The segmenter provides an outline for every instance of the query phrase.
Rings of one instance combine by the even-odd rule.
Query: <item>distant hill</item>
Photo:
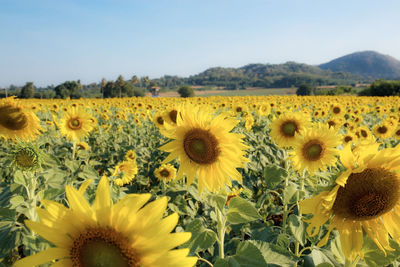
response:
[[[228,89],[240,89],[248,87],[257,87],[272,88],[298,86],[302,84],[307,83],[314,85],[326,85],[347,84],[356,83],[362,81],[362,77],[341,71],[334,72],[327,70],[323,70],[315,66],[293,62],[289,62],[282,64],[251,64],[238,68],[228,68],[216,67],[208,69],[201,73],[186,78],[186,82],[191,85],[214,86],[222,86]]]
[[[320,68],[326,70],[330,70],[334,72],[341,71],[351,73],[356,75],[360,75],[371,80],[380,78],[385,79],[400,79],[400,61],[388,55],[384,55],[373,51],[364,51],[362,52],[358,52],[343,56],[339,58],[333,60],[327,63],[319,65]]]

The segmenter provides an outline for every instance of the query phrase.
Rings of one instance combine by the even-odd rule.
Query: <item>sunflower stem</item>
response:
[[[25,187],[27,192],[27,197],[30,204],[29,207],[27,217],[32,221],[36,221],[37,219],[36,206],[37,202],[36,189],[36,179],[30,175],[29,175],[25,172],[23,172],[24,177],[27,183],[27,186]]]
[[[226,228],[226,220],[223,215],[221,211],[218,208],[216,209],[218,221],[217,229],[218,235],[219,253],[221,259],[224,259],[224,240]]]
[[[73,141],[72,154],[72,160],[75,160],[76,150],[76,140]]]
[[[284,204],[283,209],[285,210],[283,210],[282,227],[283,230],[286,234],[286,228],[288,213],[288,207],[286,203],[286,201],[283,197],[283,206]],[[289,183],[289,176],[288,174],[285,178],[285,188],[288,187]]]
[[[198,258],[198,260],[202,261],[206,263],[210,266],[213,267],[213,264],[207,260],[201,257],[200,256],[197,252],[196,255]]]
[[[299,189],[296,193],[296,202],[297,208],[298,206],[299,208],[300,195],[300,191],[301,193],[304,189],[304,182],[306,173],[305,169],[299,179],[300,184],[300,188]],[[301,257],[302,252],[298,250],[300,250],[300,242],[297,240],[296,239],[295,246],[295,255],[299,257]],[[302,213],[300,209],[298,208],[298,216],[302,217]],[[297,266],[297,263],[294,265]]]

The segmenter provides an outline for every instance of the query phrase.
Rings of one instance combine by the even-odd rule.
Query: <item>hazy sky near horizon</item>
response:
[[[238,67],[251,63],[281,63],[292,61],[310,64],[319,64],[355,51],[372,50],[400,59],[400,0],[337,0],[333,1],[309,0],[151,0],[98,0],[94,1],[40,0],[0,0],[0,87],[6,87],[11,84],[20,85],[30,80],[38,86],[56,85],[67,80],[81,79],[82,83],[98,82],[103,78],[115,80],[120,73],[128,80],[133,75],[155,78],[167,75],[189,76],[201,72],[210,67]]]

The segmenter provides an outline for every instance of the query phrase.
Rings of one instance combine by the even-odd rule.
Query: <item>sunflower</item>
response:
[[[164,126],[165,121],[164,118],[165,114],[161,113],[162,112],[157,112],[157,114],[156,112],[152,118],[153,123],[159,128],[163,128]]]
[[[392,135],[393,130],[391,125],[390,124],[390,123],[384,121],[380,124],[374,126],[373,129],[374,135],[379,138],[384,139],[391,137]]]
[[[87,150],[91,149],[90,148],[90,147],[87,143],[82,141],[83,142],[78,142],[76,145],[78,149]]]
[[[356,142],[357,140],[357,136],[351,132],[348,132],[342,136],[342,143],[346,145],[347,144],[351,144]]]
[[[394,130],[394,134],[393,135],[395,139],[400,140],[400,126],[399,126]]]
[[[156,178],[160,181],[164,180],[167,182],[168,182],[176,178],[176,168],[170,164],[162,164],[160,167],[154,170],[154,174]]]
[[[372,138],[375,139],[372,135],[368,127],[364,125],[363,125],[359,127],[358,128],[355,134],[356,134],[359,139],[363,140],[367,140]]]
[[[327,124],[318,123],[315,127],[306,129],[304,129],[294,136],[297,138],[293,146],[294,150],[290,152],[290,158],[294,167],[298,170],[302,170],[307,169],[312,174],[319,169],[324,170],[328,166],[333,166],[337,161],[336,157],[339,151],[335,148],[341,144],[340,137],[333,128],[328,128]]]
[[[43,156],[41,151],[38,148],[31,144],[24,143],[20,143],[17,147],[15,151],[12,155],[12,160],[11,164],[17,168],[24,171],[31,171],[39,169],[41,166]]]
[[[129,161],[133,161],[136,162],[137,156],[134,150],[129,150],[125,155],[125,160]]]
[[[345,112],[345,110],[343,106],[339,104],[334,104],[332,105],[330,110],[332,115],[335,116],[343,116]]]
[[[230,132],[240,120],[228,117],[224,114],[220,114],[213,118],[211,111],[190,105],[187,105],[181,112],[177,119],[177,127],[168,126],[166,131],[161,131],[165,136],[174,140],[160,147],[160,150],[171,153],[163,162],[163,164],[179,158],[180,166],[177,175],[178,180],[186,174],[188,185],[194,182],[195,176],[198,176],[198,188],[201,193],[205,186],[209,191],[215,191],[222,187],[226,184],[231,185],[231,181],[229,177],[235,180],[242,181],[242,176],[235,168],[243,167],[248,160],[244,156],[246,152],[244,150],[248,148],[242,141],[243,135]]]
[[[69,140],[73,141],[77,141],[88,135],[91,130],[92,132],[94,125],[91,119],[92,117],[85,111],[81,109],[75,108],[71,108],[64,116],[61,120],[59,124],[60,131],[62,135],[66,136]]]
[[[119,177],[121,177],[114,180],[114,183],[119,186],[122,186],[130,183],[138,172],[138,169],[135,161],[124,161],[119,163],[118,163],[113,172],[112,176]]]
[[[167,108],[163,115],[164,122],[165,122],[172,125],[176,125],[177,123],[177,119],[179,116],[180,112],[180,108],[177,106],[172,106],[174,107]]]
[[[15,100],[9,98],[0,102],[0,136],[4,136],[6,139],[10,139],[14,140],[18,138],[22,140],[31,140],[35,139],[42,129],[40,125],[40,121],[36,115],[30,110],[26,110],[21,106],[17,104]]]
[[[341,153],[340,160],[346,169],[336,180],[336,185],[329,191],[324,191],[313,198],[300,201],[300,210],[306,214],[314,214],[308,221],[307,233],[311,236],[318,234],[320,227],[330,219],[329,231],[326,236],[319,242],[318,247],[327,244],[330,232],[335,228],[339,231],[342,250],[347,259],[353,259],[358,256],[362,258],[363,233],[367,234],[383,252],[392,249],[389,244],[389,235],[400,245],[400,226],[398,222],[400,218],[400,179],[399,174],[400,168],[400,148],[390,148],[378,151],[379,144],[375,143],[367,146],[363,146],[352,151],[350,146],[346,146]]]
[[[53,262],[52,266],[70,266],[89,267],[100,266],[115,267],[126,266],[133,267],[144,266],[148,267],[155,266],[193,266],[198,258],[187,256],[189,249],[173,249],[191,239],[191,233],[184,232],[178,233],[171,233],[177,223],[179,218],[176,213],[162,219],[168,203],[167,198],[163,197],[143,206],[150,198],[152,194],[129,194],[113,205],[110,196],[110,190],[107,178],[102,177],[97,188],[96,197],[92,206],[88,202],[83,196],[87,184],[78,190],[70,186],[66,186],[66,194],[70,208],[66,207],[59,203],[47,200],[41,200],[45,209],[37,208],[37,212],[40,218],[40,222],[25,220],[26,226],[56,246],[15,262],[15,267],[37,266],[43,264]]]
[[[277,143],[279,147],[291,147],[295,142],[295,134],[309,126],[309,120],[304,116],[297,113],[291,113],[282,115],[273,121],[270,126],[271,130],[270,135],[273,140]]]

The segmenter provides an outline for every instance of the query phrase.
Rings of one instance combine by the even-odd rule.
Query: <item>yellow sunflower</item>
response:
[[[356,142],[357,140],[357,136],[351,132],[350,131],[348,132],[342,136],[342,142],[344,145],[349,144],[351,145],[352,144]]]
[[[167,108],[163,115],[164,123],[166,122],[167,123],[172,125],[176,125],[177,123],[177,118],[179,117],[180,111],[180,107],[176,106],[172,106],[174,107]]]
[[[379,138],[384,139],[391,137],[392,137],[393,130],[391,125],[387,122],[386,123],[385,121],[380,124],[374,126],[373,129],[374,135]]]
[[[92,131],[94,127],[93,121],[91,116],[85,111],[81,109],[76,108],[72,108],[67,112],[66,112],[64,116],[60,121],[59,125],[60,131],[62,135],[66,136],[66,138],[72,141],[77,141],[88,135],[90,131]]]
[[[18,138],[22,140],[32,140],[36,138],[42,129],[40,125],[40,121],[36,115],[30,110],[25,109],[21,106],[14,100],[9,98],[0,102],[0,136],[4,136],[6,139],[10,139],[14,140]]]
[[[379,144],[374,144],[360,147],[351,152],[351,146],[346,146],[341,153],[340,160],[346,169],[336,180],[336,185],[332,190],[323,192],[312,198],[301,201],[300,206],[301,211],[306,214],[314,214],[308,221],[307,233],[311,236],[318,234],[320,227],[330,219],[329,231],[325,237],[319,242],[318,247],[327,244],[330,232],[335,228],[339,231],[342,250],[346,258],[351,260],[357,257],[363,258],[362,248],[363,244],[363,233],[367,234],[383,252],[392,249],[389,244],[389,235],[400,244],[400,195],[400,179],[399,175],[400,167],[400,149],[396,147],[378,151]]]
[[[303,129],[300,133],[295,135],[296,141],[293,145],[294,150],[290,152],[290,159],[297,170],[302,170],[307,169],[312,174],[316,171],[321,170],[325,170],[327,166],[333,166],[337,160],[336,156],[340,152],[335,148],[341,144],[340,136],[337,133],[333,128],[328,128],[327,124],[317,123],[314,128]]]
[[[76,145],[78,149],[87,150],[91,149],[90,148],[90,146],[85,142],[78,142]]]
[[[114,180],[114,183],[119,186],[124,186],[122,185],[128,184],[133,180],[135,176],[138,172],[138,168],[137,167],[136,162],[129,160],[130,161],[125,161],[118,163],[113,172],[112,176],[119,177],[121,177]]]
[[[161,131],[165,136],[174,140],[161,147],[159,149],[170,153],[163,163],[169,162],[175,159],[179,159],[180,165],[177,175],[178,180],[186,174],[188,185],[190,185],[198,175],[198,188],[201,193],[205,186],[209,191],[215,191],[222,187],[226,184],[231,185],[231,179],[242,181],[242,176],[236,169],[244,166],[248,161],[244,156],[246,152],[244,150],[248,148],[242,141],[243,135],[229,132],[235,127],[239,120],[221,114],[213,118],[213,114],[208,110],[188,105],[181,112],[177,119],[177,127],[168,126],[166,131]]]
[[[399,126],[394,130],[394,134],[393,135],[395,139],[400,140],[400,126]]]
[[[345,108],[342,105],[338,104],[334,104],[332,105],[330,110],[332,115],[335,116],[343,116],[345,112]]]
[[[129,161],[133,161],[136,162],[137,156],[134,150],[129,150],[125,155],[125,160]]]
[[[153,123],[159,128],[163,128],[164,126],[165,121],[164,116],[166,115],[162,114],[164,113],[158,112],[157,113],[156,112],[152,118]]]
[[[162,164],[160,167],[154,170],[154,174],[156,178],[160,181],[164,180],[168,182],[176,178],[176,168],[170,164]]]
[[[51,266],[90,267],[99,266],[116,267],[163,266],[161,267],[192,266],[196,263],[197,257],[186,257],[190,249],[173,249],[191,239],[191,233],[184,232],[178,233],[171,233],[180,218],[175,213],[163,219],[167,204],[167,198],[163,197],[145,205],[150,198],[152,194],[129,194],[115,204],[112,204],[109,185],[106,177],[102,177],[97,188],[96,197],[92,206],[88,202],[83,196],[87,182],[78,190],[70,186],[66,186],[66,194],[70,208],[66,207],[59,203],[47,200],[41,200],[45,209],[38,208],[37,212],[40,218],[40,222],[25,220],[26,226],[56,246],[20,260],[15,263],[15,267],[37,266],[47,263],[52,263]]]
[[[304,129],[310,126],[309,120],[304,116],[297,113],[291,113],[285,114],[280,116],[273,121],[270,126],[271,130],[270,134],[271,138],[275,141],[278,146],[284,148],[291,147],[295,142],[295,134]]]

